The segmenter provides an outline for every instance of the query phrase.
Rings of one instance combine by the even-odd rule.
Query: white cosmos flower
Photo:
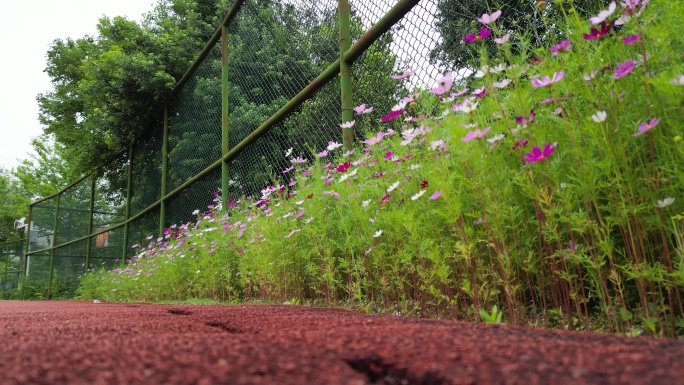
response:
[[[511,83],[511,79],[507,79],[509,78],[505,79],[500,82],[493,82],[492,85],[497,88],[499,88],[501,89],[506,87]]]
[[[427,190],[421,190],[410,198],[414,201],[420,198],[426,191]]]
[[[657,207],[660,208],[664,208],[673,204],[676,198],[670,197],[666,198],[662,199],[664,200],[658,200],[656,204]]]
[[[400,182],[398,181],[396,182],[387,188],[387,191],[388,193],[393,191],[394,190],[399,186]]]
[[[596,123],[600,123],[605,121],[607,117],[607,113],[604,111],[598,111],[597,113],[591,116],[592,120],[596,122]]]
[[[289,157],[293,151],[293,149],[291,146],[285,153],[285,157]]]
[[[362,207],[368,207],[371,202],[371,199],[366,200],[362,201]]]
[[[415,170],[419,168],[420,166],[420,164],[413,164],[409,166],[410,171],[411,170]]]
[[[376,238],[381,236],[383,232],[382,230],[379,230],[374,233],[374,237]]]
[[[492,143],[492,144],[497,142],[505,138],[505,134],[501,133],[499,134],[494,136],[494,137],[487,139],[486,138],[487,142]]]
[[[301,201],[296,201],[295,204],[297,205],[301,205],[306,201],[302,200],[299,200]]]
[[[343,146],[343,144],[336,142],[332,141],[329,141],[327,148],[328,151],[332,151],[338,148]]]

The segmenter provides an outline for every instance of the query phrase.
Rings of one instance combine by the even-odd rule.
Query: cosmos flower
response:
[[[610,2],[609,9],[600,11],[597,15],[590,18],[589,21],[594,25],[596,25],[602,23],[615,12],[617,5],[615,1]]]
[[[453,74],[450,73],[445,75],[441,78],[437,80],[438,86],[434,88],[431,89],[432,94],[441,95],[447,92],[451,89],[453,82]]]
[[[633,71],[635,63],[630,60],[628,60],[624,63],[619,63],[617,64],[617,68],[614,72],[614,78],[617,79],[621,78],[628,75],[629,74]]]
[[[490,15],[491,14],[483,14],[482,17],[477,19],[479,22],[486,25],[494,22],[501,16],[502,12],[501,10],[497,10]]]
[[[353,109],[356,114],[365,114],[369,113],[373,111],[373,107],[366,107],[366,104],[362,104],[358,106],[353,108]]]
[[[647,122],[642,122],[638,128],[638,131],[635,133],[631,135],[633,136],[640,136],[651,130],[653,128],[659,124],[660,120],[659,118],[654,118]]]
[[[555,72],[552,78],[549,78],[549,76],[545,75],[540,78],[536,78],[532,80],[533,87],[539,88],[544,87],[548,87],[561,80],[565,77],[565,71],[561,70],[560,72]]]
[[[481,130],[479,129],[474,130],[467,133],[466,136],[461,139],[463,142],[467,142],[484,137],[485,134],[491,130],[491,126],[490,126]]]
[[[558,55],[560,51],[564,51],[569,52],[572,46],[570,43],[569,39],[565,39],[560,43],[553,46],[549,47],[549,51],[551,51],[552,52],[554,57]]]
[[[591,116],[592,120],[596,122],[596,123],[600,123],[605,121],[607,117],[607,113],[604,111],[598,111],[597,113]]]
[[[480,31],[478,35],[471,34],[465,35],[467,36],[463,38],[463,42],[467,43],[474,42],[478,42],[490,36],[492,32],[488,28],[484,27]]]
[[[531,153],[527,153],[523,159],[524,162],[529,163],[533,163],[542,161],[554,153],[557,146],[557,142],[552,144],[546,144],[543,149],[537,146],[533,147],[532,151]]]
[[[398,80],[409,77],[416,73],[419,69],[420,68],[413,68],[415,69],[405,71],[402,74],[394,75],[391,76],[392,78]]]

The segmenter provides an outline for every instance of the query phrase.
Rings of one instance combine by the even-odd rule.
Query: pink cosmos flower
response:
[[[502,45],[509,41],[511,35],[512,34],[508,33],[506,34],[500,38],[494,38],[495,43]]]
[[[624,44],[629,45],[634,44],[640,41],[639,36],[636,34],[632,34],[634,35],[624,37],[622,40]]]
[[[341,124],[340,125],[341,128],[350,128],[354,126],[355,122],[355,120],[351,120],[353,121],[345,122]]]
[[[560,51],[564,51],[569,52],[572,46],[570,43],[569,39],[565,39],[560,43],[553,46],[549,47],[549,51],[551,51],[552,52],[554,57],[558,55]]]
[[[461,139],[464,142],[468,142],[473,140],[483,138],[486,133],[490,131],[491,127],[492,126],[490,126],[481,130],[477,129],[473,131],[467,133],[466,136]]]
[[[413,68],[415,69],[405,71],[401,74],[397,75],[393,75],[392,78],[398,80],[409,77],[414,74],[420,69],[418,68]]]
[[[332,196],[336,199],[340,199],[340,194],[336,192],[334,190],[332,191],[323,191],[324,196],[325,195],[329,195]]]
[[[490,15],[486,13],[482,15],[482,17],[477,19],[480,23],[485,24],[489,24],[494,22],[501,16],[502,12],[501,10],[497,10]]]
[[[507,78],[499,82],[494,82],[492,83],[493,87],[501,89],[506,87],[510,84],[512,80]]]
[[[463,38],[463,42],[467,43],[474,42],[478,42],[490,36],[493,33],[487,28],[485,27],[480,30],[479,35],[469,34],[465,36],[467,37]]]
[[[353,108],[353,109],[356,114],[365,114],[369,113],[373,111],[373,107],[366,107],[366,104],[362,104],[358,106]]]
[[[602,23],[615,12],[617,5],[615,1],[610,2],[609,9],[600,11],[597,15],[590,18],[589,21],[594,25],[598,25],[596,24]]]
[[[549,78],[546,74],[540,78],[533,79],[532,82],[533,87],[539,88],[543,87],[547,87],[561,80],[565,77],[565,71],[561,70],[560,72],[555,72],[552,78]]]
[[[445,75],[442,78],[437,80],[438,86],[439,87],[432,88],[431,91],[432,93],[437,95],[441,95],[447,92],[451,89],[453,82],[453,74],[450,73]]]
[[[606,21],[601,22],[601,30],[599,30],[594,27],[592,27],[589,34],[583,34],[583,38],[586,40],[594,40],[601,39],[607,35],[613,27],[615,20],[614,20],[609,23],[604,22]]]
[[[379,132],[375,137],[372,137],[366,140],[362,141],[362,143],[369,145],[367,146],[372,146],[378,143],[383,139],[384,135],[384,133],[383,132]]]
[[[530,112],[530,116],[528,117],[519,116],[515,118],[517,124],[519,124],[525,126],[533,121],[536,115],[535,110],[531,108]]]
[[[450,96],[451,97],[455,98],[460,96],[468,92],[469,90],[469,88],[465,88],[455,93],[451,93]]]
[[[438,199],[441,195],[442,194],[442,190],[437,190],[439,191],[435,191],[429,198],[430,200],[434,200]]]
[[[659,124],[660,120],[659,118],[654,118],[656,119],[651,119],[650,121],[641,123],[639,127],[638,128],[638,132],[637,132],[631,135],[633,136],[640,136],[651,130],[653,128]]]
[[[614,78],[617,79],[621,78],[628,75],[629,74],[633,71],[635,63],[631,60],[627,60],[623,65],[623,63],[619,63],[617,64],[617,68],[614,72]]]
[[[391,159],[393,157],[394,153],[390,151],[391,152],[387,152],[384,156],[385,159]]]
[[[397,109],[399,110],[394,110],[392,111],[387,115],[381,117],[381,120],[384,122],[389,121],[395,118],[403,113],[403,110],[401,109]]]
[[[478,98],[483,98],[486,94],[486,89],[484,86],[481,88],[473,91],[473,96],[477,97]]]
[[[537,146],[533,147],[532,152],[530,153],[526,153],[525,157],[522,159],[524,162],[531,163],[539,162],[544,160],[548,157],[553,154],[557,146],[556,141],[552,144],[546,144],[543,150]]]
[[[321,158],[319,157],[324,157],[328,155],[328,150],[323,150],[322,152],[315,154],[315,156]]]
[[[302,164],[307,162],[308,160],[299,156],[296,158],[294,158],[289,161],[294,164]]]
[[[282,173],[286,174],[287,173],[293,170],[294,168],[294,166],[287,168],[282,171]]]

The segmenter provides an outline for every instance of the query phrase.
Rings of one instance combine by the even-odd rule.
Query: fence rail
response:
[[[350,149],[354,141],[353,128],[339,129],[339,124],[352,120],[354,103],[374,103],[376,110],[370,117],[379,122],[380,113],[389,111],[397,96],[415,88],[428,86],[443,72],[477,68],[476,52],[450,45],[462,37],[448,28],[459,23],[468,25],[487,8],[484,4],[442,0],[325,0],[316,2],[292,0],[276,1],[236,0],[231,3],[224,20],[175,87],[169,100],[160,107],[158,121],[135,140],[129,149],[113,159],[108,166],[83,177],[56,194],[31,203],[24,253],[19,258],[18,276],[48,280],[47,298],[52,296],[56,282],[75,279],[92,267],[108,267],[132,255],[131,244],[147,242],[148,236],[163,237],[164,228],[192,220],[192,212],[213,204],[229,205],[229,197],[253,194],[274,178],[283,178],[283,152],[289,148],[303,156],[312,156],[331,140],[341,141]],[[508,28],[516,28],[517,20],[523,16],[532,21],[547,17],[532,3],[514,8],[526,15],[508,13]],[[409,82],[395,82],[389,75],[421,66],[421,71]],[[221,189],[222,202],[213,202],[212,192]],[[576,5],[591,9],[594,1],[575,1]]]

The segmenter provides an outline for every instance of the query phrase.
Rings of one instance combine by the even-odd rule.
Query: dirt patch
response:
[[[0,301],[0,384],[298,384],[525,384],[679,384],[684,375],[684,342],[548,330],[510,326],[422,320],[391,316],[369,316],[338,309],[327,309],[296,306],[182,306],[77,302],[24,302]]]

